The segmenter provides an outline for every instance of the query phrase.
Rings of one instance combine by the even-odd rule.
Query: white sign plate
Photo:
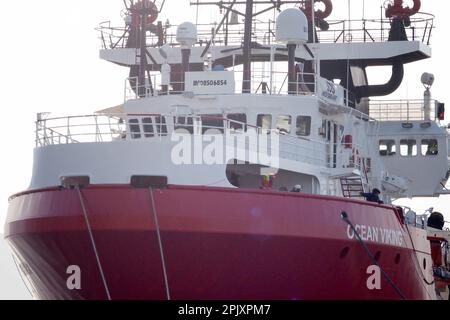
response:
[[[203,72],[186,72],[185,91],[189,92],[193,92],[195,94],[205,95],[212,94],[235,94],[235,86],[234,73],[229,71],[207,71]]]

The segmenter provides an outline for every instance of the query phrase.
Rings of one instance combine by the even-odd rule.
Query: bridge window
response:
[[[129,122],[129,126],[131,134],[131,138],[134,139],[140,139],[141,137],[139,120],[137,119],[130,119]]]
[[[155,122],[158,134],[158,135],[163,136],[167,136],[168,131],[167,128],[166,121],[165,117],[161,116],[157,116],[156,118],[155,116]]]
[[[150,118],[144,118],[142,119],[144,136],[147,138],[155,137],[154,136],[154,131],[152,118],[148,117]]]
[[[174,120],[174,130],[183,129],[187,130],[190,134],[193,134],[193,118],[191,117],[179,116],[181,117],[175,117]]]
[[[311,132],[311,117],[309,116],[298,116],[297,118],[297,122],[296,126],[297,126],[296,134],[299,136],[309,136]]]
[[[277,131],[278,129],[280,133],[285,134],[290,134],[291,131],[292,117],[288,115],[279,115],[277,121]]]
[[[395,140],[380,140],[379,145],[379,151],[381,156],[394,156],[396,153],[396,145]]]
[[[418,151],[417,150],[417,141],[413,139],[403,139],[401,140],[400,141],[400,152],[401,156],[405,157],[410,156],[417,156]]]
[[[433,156],[438,155],[438,141],[435,139],[423,139],[421,145],[421,149],[423,157],[424,156]]]
[[[230,120],[230,129],[238,130],[242,130],[246,131],[246,127],[247,119],[246,114],[228,114],[226,118]]]
[[[257,117],[257,122],[256,126],[259,128],[265,129],[269,130],[272,129],[272,115],[268,114],[259,114]]]
[[[223,126],[224,128],[223,119],[223,115],[221,114],[210,114],[208,115],[201,115],[202,125],[202,132],[204,135],[206,131],[212,129],[217,129],[221,131],[223,134]]]

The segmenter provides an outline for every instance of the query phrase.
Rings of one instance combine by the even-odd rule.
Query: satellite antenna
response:
[[[288,90],[289,94],[295,94],[297,90],[297,75],[295,69],[295,54],[297,46],[308,43],[308,21],[306,15],[300,10],[294,8],[290,8],[281,12],[276,21],[276,40],[286,44],[288,49],[288,66],[289,64],[288,73]]]

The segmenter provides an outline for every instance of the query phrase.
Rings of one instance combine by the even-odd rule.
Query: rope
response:
[[[367,246],[360,236],[358,232],[352,223],[349,219],[347,213],[342,211],[341,216],[341,217],[351,228],[369,257],[370,257],[373,263],[378,266],[380,270],[389,283],[399,295],[400,296],[402,300],[406,300],[406,298],[401,291],[395,284],[393,281],[380,265],[373,255],[372,254]]]
[[[88,217],[87,212],[83,198],[81,191],[79,186],[75,186],[78,193],[84,217],[89,233],[90,238],[95,255],[98,267],[99,268],[102,280],[106,293],[108,300],[112,300],[110,294],[106,280],[100,260],[93,234],[90,223]]]
[[[156,228],[157,235],[159,246],[160,253],[162,264],[164,279],[166,291],[167,300],[171,300],[169,285],[168,281],[168,277],[165,259],[162,240],[161,236],[159,223],[154,199],[153,190],[151,186],[149,188],[153,214]]]
[[[16,260],[14,254],[11,254],[13,261],[24,285],[29,293],[31,297],[31,298],[35,299],[35,295],[32,293],[37,291],[35,289],[34,287],[29,280],[27,275],[27,281],[25,281],[23,276],[22,274],[23,272]],[[30,290],[29,286],[32,287]]]

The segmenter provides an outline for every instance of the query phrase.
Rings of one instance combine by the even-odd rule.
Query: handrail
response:
[[[287,80],[287,73],[278,71],[266,71],[257,76],[253,76],[250,81],[253,94],[282,95],[316,95],[318,90],[317,76],[313,73],[298,72],[296,75],[296,81],[292,84],[295,88],[295,92],[289,92],[289,83]],[[162,84],[162,76],[160,72],[156,72],[151,74],[150,78],[146,77],[145,81],[145,85],[140,85],[138,77],[130,77],[125,80],[124,98],[125,102],[133,99],[155,97],[169,95],[178,95],[187,93],[184,81],[171,81],[165,90]],[[242,85],[241,72],[227,71],[234,72],[236,76],[233,92],[229,94],[240,94]],[[184,78],[184,74],[178,73],[171,73],[171,78]],[[266,92],[262,92],[261,87],[263,83],[267,86]],[[346,89],[341,87],[344,92],[344,100],[347,95],[345,93]]]
[[[281,158],[328,168],[360,168],[362,164],[361,159],[353,159],[353,163],[349,162],[351,155],[343,148],[335,148],[333,143],[296,135],[297,134],[283,132],[278,129],[266,129],[242,122],[218,116],[198,115],[178,115],[148,114],[134,114],[88,115],[39,119],[36,123],[36,144],[37,148],[53,145],[88,143],[108,143],[122,141],[131,141],[145,139],[170,139],[172,134],[182,127],[192,134],[209,135],[207,129],[215,129],[224,134],[237,137],[242,136],[248,148],[256,146],[252,139],[247,139],[250,129],[256,134],[279,138],[279,150]],[[206,120],[218,120],[223,121],[223,125],[219,126],[202,123]],[[144,122],[145,118],[151,118],[151,122]],[[339,141],[336,145],[343,145]]]
[[[418,99],[411,99],[409,100],[374,100],[370,101],[369,110],[369,115],[379,121],[426,121],[425,108],[424,110],[425,101]],[[437,119],[436,114],[436,105],[437,101],[432,99],[430,102],[430,117],[429,121],[434,121]]]
[[[318,41],[323,43],[354,42],[386,42],[389,38],[389,33],[391,26],[391,20],[387,19],[355,19],[351,20],[327,20],[330,26],[327,31],[318,30]],[[242,23],[230,25],[225,29],[216,30],[217,25],[209,23],[201,24],[197,24],[198,32],[198,38],[197,45],[201,47],[206,46],[211,38],[211,29],[215,30],[214,42],[216,45],[231,46],[241,46],[243,40]],[[434,15],[426,13],[419,13],[410,18],[411,22],[410,26],[406,28],[407,36],[409,41],[420,41],[429,45],[432,31],[435,28],[434,23]],[[99,38],[101,41],[103,49],[108,49],[125,48],[127,44],[127,37],[128,31],[127,27],[116,27],[112,26],[110,21],[106,21],[101,23],[97,29],[100,34]],[[275,35],[273,31],[275,26],[273,21],[258,21],[252,33],[252,41],[265,45],[268,45],[276,43]],[[176,40],[176,32],[178,25],[172,24],[166,24],[163,26],[164,32],[164,42],[172,46],[180,46]],[[147,42],[149,46],[156,46],[159,40],[157,35],[149,33],[147,37]]]

